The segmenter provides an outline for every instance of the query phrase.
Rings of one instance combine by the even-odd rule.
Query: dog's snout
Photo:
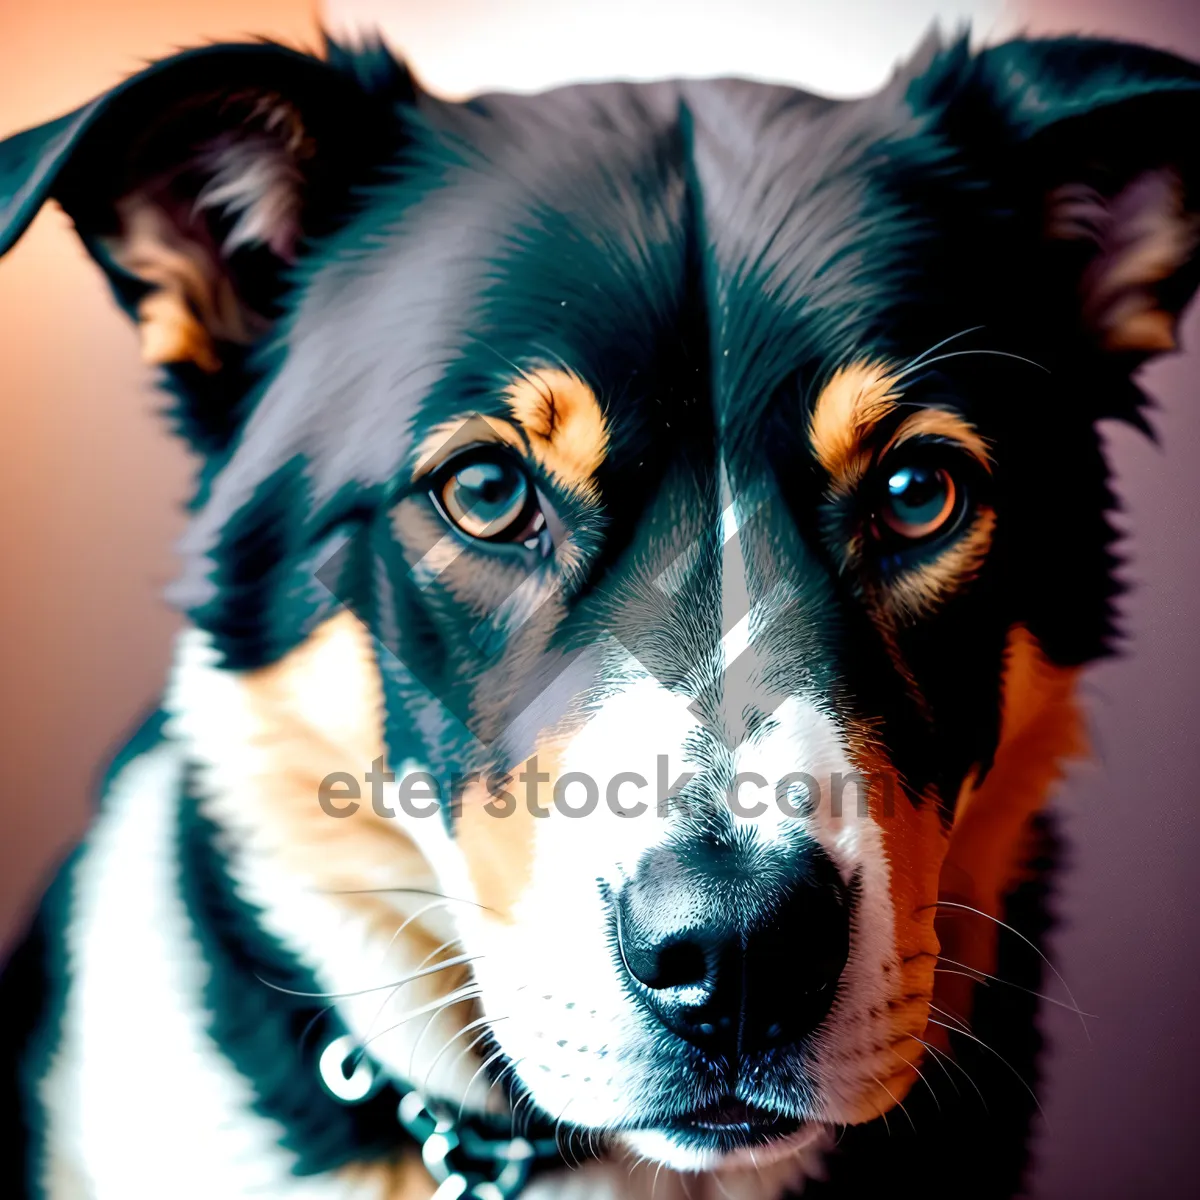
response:
[[[741,863],[735,849],[710,846],[682,853],[677,849],[652,852],[617,902],[617,932],[621,957],[636,992],[665,1026],[693,1045],[731,1059],[798,1042],[814,1030],[829,1011],[849,952],[851,895],[828,856],[812,845],[786,864]]]

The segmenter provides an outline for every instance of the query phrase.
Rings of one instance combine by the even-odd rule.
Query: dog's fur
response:
[[[1134,369],[1174,344],[1175,320],[1197,284],[1200,69],[1165,54],[1094,40],[1018,41],[980,52],[932,38],[879,94],[848,103],[740,80],[599,86],[443,103],[378,45],[308,56],[267,44],[207,47],[157,64],[82,110],[0,145],[0,251],[51,195],[70,213],[174,396],[173,421],[203,459],[175,599],[189,617],[161,709],[112,768],[94,829],[55,885],[5,984],[26,1142],[8,1161],[32,1194],[64,1200],[157,1196],[422,1197],[433,1189],[407,1142],[326,1150],[272,1037],[283,995],[220,944],[186,861],[201,825],[265,955],[298,962],[378,1068],[477,1111],[514,1105],[555,1121],[595,1157],[530,1185],[528,1197],[858,1195],[900,1183],[930,1195],[1011,1196],[1021,1184],[1037,1044],[1034,1001],[1054,833],[1040,813],[1064,760],[1086,749],[1073,684],[1112,641],[1111,499],[1095,426],[1103,417],[1143,423]],[[803,1038],[756,1057],[709,1055],[666,1031],[624,968],[615,914],[650,873],[664,903],[701,852],[724,864],[706,902],[742,912],[814,854],[830,860],[852,905],[848,955],[829,1013]],[[545,524],[520,545],[477,541],[448,527],[445,474],[464,445],[511,455],[534,485]],[[553,805],[551,780],[690,772],[694,772],[666,817],[568,819]],[[883,528],[881,477],[911,454],[933,455],[958,495],[946,532],[906,541]],[[867,773],[868,804],[822,802],[745,817],[719,801],[737,772],[778,778]],[[677,1121],[728,1093],[800,1124],[790,1139],[723,1156]],[[404,816],[394,781],[345,817],[326,811],[375,765],[434,777],[440,816]],[[819,929],[797,927],[771,986],[791,1006]],[[241,967],[241,1027],[218,993]],[[514,778],[535,753],[546,778],[521,789]]]

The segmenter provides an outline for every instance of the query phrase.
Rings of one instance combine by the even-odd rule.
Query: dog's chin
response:
[[[690,1172],[764,1167],[800,1153],[819,1143],[827,1133],[823,1124],[781,1117],[737,1102],[698,1110],[651,1128],[626,1131],[620,1138],[633,1154],[677,1171]]]

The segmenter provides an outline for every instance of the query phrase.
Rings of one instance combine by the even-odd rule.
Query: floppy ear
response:
[[[271,328],[292,267],[308,242],[332,227],[353,186],[385,152],[392,135],[393,102],[412,98],[412,80],[391,58],[389,72],[376,69],[385,53],[373,46],[361,56],[332,45],[330,62],[265,42],[205,47],[160,61],[74,113],[0,143],[0,255],[12,246],[45,201],[53,196],[71,216],[89,252],[103,266],[119,302],[138,322],[144,359],[169,367],[186,431],[201,450],[219,449],[236,426],[238,401],[253,373],[249,351]]]
[[[928,72],[912,81],[908,94],[919,110],[937,110],[940,127],[991,182],[1002,212],[1031,244],[1028,296],[1031,308],[1052,324],[1065,313],[1073,335],[1130,369],[1149,355],[1175,348],[1178,316],[1197,286],[1200,264],[1200,67],[1171,55],[1126,43],[1069,38],[1010,42],[970,56],[962,43],[937,57]]]

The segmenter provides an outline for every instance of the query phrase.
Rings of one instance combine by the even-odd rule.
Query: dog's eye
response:
[[[544,523],[534,487],[522,467],[505,451],[488,449],[469,452],[449,464],[440,472],[431,491],[448,520],[472,538],[488,541],[525,542],[536,537]]]
[[[925,540],[946,529],[961,514],[960,490],[950,472],[944,467],[929,461],[914,460],[907,462],[899,462],[885,469],[883,492],[878,509],[878,517],[890,533],[908,542]]]

